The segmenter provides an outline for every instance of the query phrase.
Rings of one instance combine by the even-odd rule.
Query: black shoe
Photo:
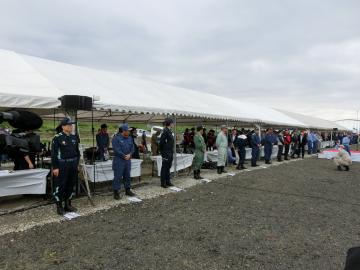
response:
[[[120,200],[120,194],[118,190],[115,190],[114,193],[114,199],[116,200]]]
[[[170,182],[165,185],[168,187],[175,186]]]
[[[340,171],[342,171],[342,167],[341,166],[337,166],[337,169]]]
[[[197,179],[202,180],[200,179],[204,179],[204,178],[200,176],[200,170],[197,170]]]
[[[56,203],[57,205],[57,214],[60,215],[64,215],[65,213],[65,211],[63,207],[62,202],[58,202]]]
[[[250,166],[254,167],[258,167],[260,165],[254,164]]]
[[[346,171],[349,171],[349,166],[344,166]]]
[[[168,188],[168,186],[166,185],[161,185],[162,188]]]
[[[64,210],[67,212],[76,212],[77,210],[76,208],[71,205],[71,200],[67,200],[66,199],[65,204]]]
[[[247,169],[247,168],[243,166],[242,165],[240,169],[242,170]]]
[[[126,189],[125,194],[127,196],[133,197],[137,195],[130,190],[131,189]]]
[[[217,173],[220,174],[222,173],[221,167],[217,167]]]
[[[289,158],[285,158],[284,160],[291,160]]]
[[[222,166],[221,169],[222,173],[227,173],[227,171],[225,171],[225,166]]]
[[[197,173],[196,169],[195,171],[194,169],[194,179],[199,179]]]
[[[242,169],[239,164],[236,168],[237,170],[241,170]]]

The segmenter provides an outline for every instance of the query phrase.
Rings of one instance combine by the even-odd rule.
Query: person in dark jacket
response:
[[[107,128],[108,128],[106,124],[102,124],[101,127],[100,132],[96,135],[96,139],[97,147],[100,157],[100,160],[103,161],[105,160],[105,154],[108,150],[110,143],[110,138],[108,133],[107,132]]]
[[[302,158],[304,158],[305,152],[305,147],[307,144],[308,143],[307,138],[307,133],[304,131],[303,130],[299,136],[299,140],[298,138],[299,144],[299,157],[301,153]]]
[[[52,173],[54,177],[54,184],[55,190],[53,194],[57,204],[57,212],[59,215],[63,215],[67,212],[73,212],[77,211],[75,207],[72,206],[71,202],[73,191],[78,175],[78,167],[80,155],[79,146],[79,141],[76,135],[72,135],[73,129],[72,125],[76,123],[66,116],[61,122],[62,132],[58,134],[53,138],[51,151],[52,169]],[[65,206],[63,206],[63,201],[65,201]]]
[[[132,157],[132,158],[136,159],[140,159],[139,147],[138,146],[136,142],[137,138],[138,134],[137,136],[137,131],[136,127],[131,127],[130,132],[131,137],[133,142],[134,147],[134,151]]]
[[[255,131],[253,131],[251,137],[251,143],[252,153],[251,166],[254,167],[258,166],[256,163],[259,158],[259,154],[261,145],[261,139],[260,141],[259,131],[257,130]]]
[[[265,163],[267,164],[271,164],[271,158],[273,146],[275,142],[273,134],[273,130],[270,128],[269,127],[266,131],[266,133],[264,139],[264,145],[265,159]]]
[[[174,151],[174,145],[175,143],[173,135],[171,130],[173,127],[173,120],[171,119],[166,119],[164,122],[164,128],[162,133],[160,139],[159,147],[162,158],[161,177],[161,187],[166,188],[173,185],[170,180],[170,170],[172,166]]]
[[[244,131],[240,131],[239,135],[236,140],[236,146],[238,150],[239,160],[239,162],[237,166],[237,169],[240,170],[246,169],[244,166],[244,165],[246,154],[247,136],[242,132]]]

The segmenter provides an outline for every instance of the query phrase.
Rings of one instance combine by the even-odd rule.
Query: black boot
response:
[[[200,176],[200,170],[197,170],[197,179],[202,180],[200,179],[204,179],[204,178]]]
[[[341,166],[337,166],[337,169],[340,171],[342,171],[342,167]]]
[[[174,186],[171,182],[169,182],[165,184],[167,185],[165,186],[169,187]]]
[[[222,173],[221,168],[219,165],[217,168],[217,173],[220,174]]]
[[[114,199],[116,200],[120,200],[120,195],[118,190],[114,190]]]
[[[133,197],[137,195],[130,190],[132,189],[126,189],[125,191],[125,195],[128,196]]]
[[[227,173],[227,171],[225,171],[225,166],[222,166],[221,169],[222,173]]]
[[[77,210],[76,208],[71,205],[71,200],[69,199],[65,201],[65,205],[64,210],[67,212],[76,212]]]
[[[245,165],[241,165],[241,170],[243,170],[247,168],[243,166]]]
[[[349,171],[349,166],[344,166],[346,171]]]
[[[240,164],[238,164],[239,165],[235,168],[238,170],[241,170]]]
[[[61,201],[60,201],[56,203],[57,207],[57,214],[59,215],[63,215],[65,214],[65,210],[64,209]]]
[[[197,170],[194,170],[194,179],[198,179]]]

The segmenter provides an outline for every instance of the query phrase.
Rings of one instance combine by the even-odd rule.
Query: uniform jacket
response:
[[[164,158],[170,159],[173,158],[174,150],[174,138],[170,129],[166,127],[165,127],[161,135],[160,140],[159,147],[161,155]]]
[[[52,143],[51,155],[52,159],[52,165],[54,169],[60,168],[59,167],[59,160],[64,159],[71,159],[75,158],[79,159],[80,157],[80,153],[78,145],[78,138],[74,135],[72,134],[68,135],[63,132],[62,132],[54,136]]]
[[[131,136],[125,137],[121,134],[117,134],[113,137],[112,141],[112,145],[114,153],[115,158],[117,158],[124,159],[126,155],[131,154],[129,155],[133,155],[134,151],[134,149],[133,140]]]

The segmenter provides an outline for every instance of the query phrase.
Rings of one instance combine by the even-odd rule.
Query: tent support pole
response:
[[[96,190],[96,170],[95,153],[94,154],[95,146],[95,138],[94,121],[94,97],[92,103],[91,118],[92,136],[92,148],[93,146],[92,152],[92,156],[93,174],[93,194],[95,194]]]
[[[177,154],[176,150],[177,148],[176,144],[177,138],[177,123],[176,114],[174,117],[174,176],[176,179],[177,175]]]

